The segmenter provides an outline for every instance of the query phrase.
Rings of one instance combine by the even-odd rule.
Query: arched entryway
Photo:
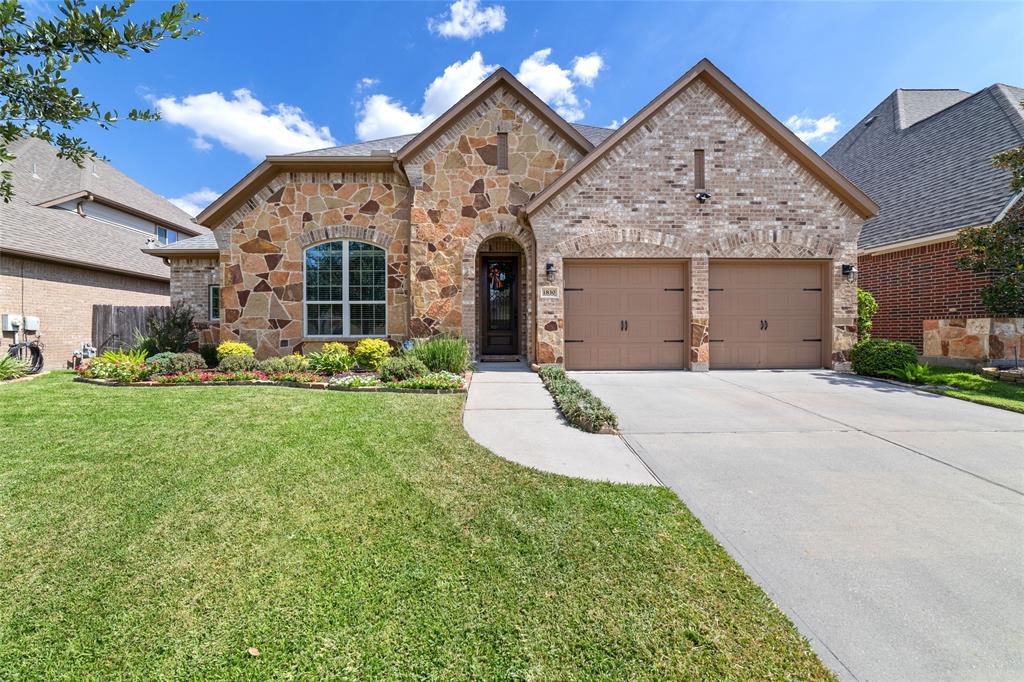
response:
[[[532,359],[534,339],[531,326],[534,312],[534,260],[535,246],[529,229],[512,220],[481,224],[467,240],[463,258],[463,334],[470,344],[475,359]]]

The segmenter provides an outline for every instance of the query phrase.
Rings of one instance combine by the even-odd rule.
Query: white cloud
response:
[[[497,5],[480,9],[478,0],[457,0],[451,4],[447,14],[440,17],[428,19],[428,26],[429,30],[442,36],[459,38],[467,40],[481,36],[489,32],[500,32],[505,28],[506,20],[504,6]]]
[[[219,197],[220,193],[213,190],[207,187],[204,187],[196,191],[188,193],[180,197],[167,199],[173,204],[177,206],[193,217],[197,215],[207,206]]]
[[[613,119],[607,126],[612,129],[617,129],[627,121],[629,117],[624,117],[621,119]]]
[[[576,80],[582,84],[588,86],[592,86],[599,73],[604,66],[603,58],[595,52],[589,55],[581,57],[576,57],[573,62],[573,75]]]
[[[785,125],[789,128],[803,141],[807,143],[819,141],[825,141],[836,132],[841,122],[834,114],[829,114],[816,119],[802,116],[792,115],[786,120]]]
[[[422,105],[418,113],[409,111],[402,103],[386,95],[376,94],[369,97],[362,103],[356,127],[357,138],[367,140],[419,132],[490,75],[498,67],[485,64],[481,53],[477,50],[465,62],[456,62],[446,67],[443,73],[432,81],[425,91]]]
[[[373,87],[379,84],[379,79],[368,77],[363,77],[357,82],[356,87],[357,91],[362,91]]]
[[[359,107],[356,134],[361,141],[419,132],[494,72],[497,66],[486,64],[480,52],[476,51],[467,60],[449,65],[425,90],[422,105],[418,112],[409,109],[402,102],[383,94],[374,94],[363,100]],[[604,64],[597,54],[576,58],[573,69],[565,69],[549,60],[551,48],[537,51],[521,63],[516,77],[570,122],[580,121],[589,102],[578,99],[574,89],[580,84],[591,85]]]
[[[580,121],[584,116],[583,107],[575,93],[575,86],[579,80],[574,80],[574,73],[568,69],[564,69],[557,64],[547,61],[552,51],[551,47],[536,51],[521,63],[517,76],[520,81],[551,106],[564,118],[570,122]]]
[[[282,103],[267,107],[247,89],[239,89],[231,92],[231,98],[225,98],[219,91],[187,96],[179,100],[174,97],[156,98],[154,105],[161,115],[163,121],[188,127],[195,135],[191,143],[198,149],[208,149],[212,139],[227,148],[257,160],[268,154],[281,154],[331,146],[337,143],[326,126],[317,126],[306,117],[300,108]]]

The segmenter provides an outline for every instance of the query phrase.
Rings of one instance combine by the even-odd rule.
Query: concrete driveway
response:
[[[1024,416],[863,378],[824,371],[573,373],[612,407],[619,417],[625,440],[666,486],[673,489],[811,641],[823,660],[845,680],[1024,680]]]

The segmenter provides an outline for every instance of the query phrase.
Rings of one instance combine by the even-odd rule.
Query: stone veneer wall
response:
[[[438,138],[406,162],[405,168],[416,191],[411,212],[410,260],[413,279],[410,316],[410,335],[426,336],[441,332],[464,334],[476,354],[476,249],[489,236],[502,235],[518,243],[526,256],[530,285],[521,307],[530,326],[533,319],[532,274],[535,270],[534,239],[528,227],[515,220],[522,206],[582,157],[578,149],[505,88],[499,88],[447,128]],[[497,170],[498,133],[508,133],[508,170]]]
[[[673,257],[690,259],[691,289],[691,370],[708,369],[710,348],[707,335],[709,315],[708,280],[709,258],[799,258],[830,259],[833,263],[833,364],[846,363],[849,348],[856,342],[856,283],[841,277],[841,263],[856,263],[856,241],[863,221],[805,169],[785,153],[703,81],[696,80],[530,218],[537,241],[537,262],[555,264],[558,289],[562,289],[563,259],[597,257]],[[538,337],[537,362],[563,362],[564,303],[561,297],[540,300],[537,323]],[[703,205],[694,200],[693,150],[705,149],[706,187],[713,197]],[[539,285],[548,283],[540,268],[534,273]]]
[[[923,354],[928,361],[938,364],[947,364],[943,361],[954,360],[953,364],[967,364],[975,366],[985,364],[1011,364],[1016,360],[1024,359],[1024,318],[960,318],[924,320],[922,324],[923,332]]]
[[[282,173],[214,230],[221,251],[222,283],[220,340],[242,340],[255,348],[259,358],[302,351],[304,343],[320,344],[322,339],[306,339],[303,327],[304,249],[328,240],[351,239],[375,244],[386,250],[387,274],[387,336],[402,339],[408,332],[408,227],[410,191],[402,176],[393,172]]]

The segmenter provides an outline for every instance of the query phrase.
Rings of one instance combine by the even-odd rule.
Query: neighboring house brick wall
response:
[[[387,334],[400,339],[407,334],[409,189],[400,175],[393,172],[324,172],[320,173],[281,173],[248,204],[257,208],[238,211],[216,228],[222,272],[220,341],[239,340],[251,345],[262,358],[302,351],[304,342],[320,343],[323,339],[306,339],[304,327],[304,248],[326,241],[348,239],[369,242],[385,249],[387,268]]]
[[[913,344],[919,352],[923,352],[923,338],[922,325],[925,319],[984,317],[989,316],[981,302],[980,289],[991,282],[991,275],[984,273],[974,273],[957,268],[956,262],[962,253],[953,240],[889,253],[861,255],[858,260],[858,285],[873,294],[880,308],[873,320],[872,337],[904,341]]]
[[[760,131],[703,81],[695,81],[534,215],[530,216],[537,239],[537,262],[554,262],[558,280],[549,283],[540,267],[536,272],[539,284],[561,286],[565,258],[612,257],[673,257],[690,259],[691,291],[690,368],[707,369],[709,358],[708,258],[813,258],[833,261],[833,362],[842,363],[856,338],[856,285],[841,276],[841,263],[855,263],[857,239],[863,220]],[[560,298],[541,300],[537,324],[539,363],[563,361],[564,301]],[[693,150],[705,149],[706,187],[713,197],[703,205],[694,200]]]
[[[44,346],[44,362],[47,369],[65,368],[82,342],[92,342],[92,306],[96,304],[160,306],[169,304],[169,282],[88,269],[47,261],[2,255],[0,259],[0,313],[10,312],[40,318],[40,338]],[[5,345],[11,342],[14,334],[4,333]]]

